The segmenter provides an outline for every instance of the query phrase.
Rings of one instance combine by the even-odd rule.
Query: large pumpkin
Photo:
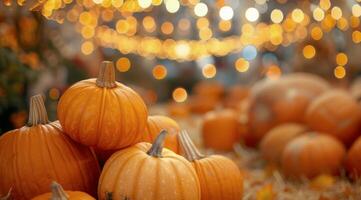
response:
[[[80,190],[95,195],[99,173],[99,167],[95,157],[89,148],[74,142],[65,135],[59,123],[55,122],[49,123],[42,96],[37,95],[30,98],[30,105],[29,120],[27,125],[21,128],[10,131],[0,137],[0,194],[6,194],[12,186],[12,195],[16,200],[28,199],[48,191],[48,187],[53,180],[55,180],[60,183],[68,190]]]
[[[303,133],[307,131],[307,127],[304,126],[299,124],[291,123],[286,123],[288,124],[283,124],[275,127],[269,131],[261,141],[260,146],[260,151],[263,158],[270,162],[274,164],[279,164],[284,149],[287,144],[292,140]]]
[[[349,150],[347,154],[346,163],[346,168],[350,176],[354,179],[360,179],[361,177],[361,137],[359,137],[353,144]]]
[[[202,127],[202,132],[203,142],[206,148],[211,148],[218,150],[229,151],[233,149],[233,145],[239,142],[240,137],[238,116],[235,111],[228,109],[223,110],[219,110],[208,112],[204,117]]]
[[[114,63],[104,61],[101,66],[99,75],[97,79],[89,79],[78,82],[69,88],[60,99],[58,106],[58,118],[66,133],[74,140],[83,144],[105,150],[123,148],[141,141],[141,133],[145,128],[147,117],[147,109],[141,97],[130,88],[122,84],[115,81]]]
[[[165,116],[156,115],[154,116],[150,116],[149,115],[147,124],[146,129],[143,133],[142,137],[142,141],[151,143],[152,142],[153,142],[158,135],[162,130],[166,130],[168,133],[167,137],[165,139],[164,143],[164,147],[165,147],[173,151],[178,154],[180,153],[180,149],[177,135],[179,134],[180,128],[176,121],[170,118]]]
[[[85,193],[80,191],[64,191],[64,190],[61,185],[56,182],[53,182],[51,185],[51,192],[40,195],[36,197],[32,198],[32,200],[95,200],[93,197],[88,194]]]
[[[156,140],[152,145],[146,142],[139,143],[131,147],[122,150],[114,154],[106,163],[104,167],[99,181],[98,192],[99,200],[111,199],[114,200],[122,200],[126,199],[137,200],[184,200],[182,199],[196,200],[200,200],[200,187],[197,175],[191,164],[187,160],[162,146],[166,131],[162,131],[158,136]]]
[[[186,132],[182,131],[179,136],[181,145],[185,153],[185,157],[191,162],[198,176],[200,182],[201,192],[201,199],[206,200],[218,200],[222,199],[233,200],[240,200],[242,196],[243,190],[243,179],[241,175],[240,171],[237,165],[231,160],[223,156],[219,155],[205,156],[200,153],[191,140]]]
[[[345,148],[341,142],[334,138],[325,134],[311,133],[306,133],[294,139],[287,144],[283,152],[282,157],[282,167],[285,174],[290,177],[303,177],[312,178],[321,174],[338,174],[341,168],[345,154]]]
[[[271,80],[269,79],[263,80],[254,85],[251,91],[250,97],[249,118],[249,123],[252,134],[256,141],[260,141],[265,134],[273,127],[283,123],[292,122],[296,122],[298,123],[303,122],[306,109],[312,100],[320,94],[329,89],[329,85],[322,79],[314,75],[299,73],[287,75],[277,80]]]
[[[309,127],[316,131],[323,132],[331,135],[339,139],[347,145],[351,144],[359,134],[359,130],[361,123],[361,109],[357,102],[351,95],[344,91],[340,90],[332,90],[322,95],[313,101],[309,107],[306,114],[306,121]]]

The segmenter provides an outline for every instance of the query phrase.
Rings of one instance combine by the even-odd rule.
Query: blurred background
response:
[[[50,119],[56,120],[56,104],[62,93],[72,84],[80,80],[97,76],[99,63],[104,60],[114,61],[117,71],[117,80],[130,86],[141,94],[149,105],[177,102],[180,104],[191,100],[190,96],[195,85],[206,84],[212,88],[221,85],[226,88],[247,88],[263,78],[277,79],[282,75],[294,72],[309,72],[323,77],[336,87],[347,88],[361,72],[361,39],[360,24],[361,8],[359,0],[341,0],[337,1],[323,0],[304,0],[300,1],[282,0],[102,0],[49,0],[45,1],[27,0],[1,0],[0,9],[0,134],[17,127],[23,126],[27,119],[28,100],[31,95],[41,93],[45,95]]]

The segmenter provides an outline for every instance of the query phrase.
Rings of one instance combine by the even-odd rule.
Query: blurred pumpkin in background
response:
[[[210,148],[217,150],[229,151],[233,149],[233,145],[239,142],[240,136],[238,124],[238,117],[237,113],[233,110],[229,109],[225,109],[223,110],[219,110],[211,111],[205,114],[203,119],[202,130],[203,144],[204,142],[205,147]]]
[[[142,136],[142,141],[152,143],[158,135],[162,130],[167,130],[168,134],[164,141],[164,147],[165,147],[173,151],[178,154],[180,153],[180,148],[177,135],[179,134],[180,128],[176,121],[168,117],[159,115],[155,115],[153,116],[149,116],[148,119],[146,129],[143,131]]]
[[[213,98],[219,100],[223,96],[225,91],[224,87],[220,82],[214,81],[200,81],[202,82],[198,82],[194,87],[192,91],[194,95],[205,97]]]
[[[185,103],[172,102],[167,105],[167,110],[169,115],[175,117],[188,117],[190,114],[190,106],[186,103]]]
[[[245,99],[249,96],[250,91],[249,87],[244,86],[240,85],[236,85],[229,88],[226,93],[226,96],[223,103],[225,108],[232,108],[236,109],[238,108],[241,101]]]
[[[256,141],[260,141],[265,134],[273,127],[282,123],[291,122],[295,122],[299,123],[303,122],[306,109],[312,100],[320,94],[328,90],[329,86],[323,79],[311,74],[297,73],[289,75],[285,75],[278,80],[266,79],[258,82],[252,87],[250,96],[249,117],[249,124],[252,135]]]
[[[307,131],[307,127],[303,125],[299,124],[291,123],[285,123],[287,124],[282,124],[275,127],[270,130],[261,141],[260,146],[260,150],[262,157],[271,163],[275,164],[279,164],[282,156],[283,151],[286,145],[295,138]]]
[[[325,93],[314,100],[307,110],[306,117],[306,121],[308,125],[311,129],[331,135],[337,138],[345,144],[350,145],[359,134],[359,130],[361,121],[361,108],[356,101],[350,94],[345,91],[341,90],[331,90]]]
[[[201,114],[203,114],[207,112],[215,109],[219,103],[219,100],[216,98],[212,96],[208,97],[199,95],[192,95],[188,101],[188,104],[192,113]]]
[[[328,135],[312,132],[310,133],[306,133],[302,135],[297,137],[288,143],[284,149],[281,160],[283,170],[285,175],[289,177],[296,178],[303,178],[301,177],[311,178],[315,177],[321,174],[330,174],[334,175],[339,173],[342,166],[343,162],[346,152],[346,150],[342,143],[333,137]]]
[[[352,145],[347,154],[346,163],[345,165],[350,177],[356,180],[361,178],[361,137],[358,137],[358,138]]]

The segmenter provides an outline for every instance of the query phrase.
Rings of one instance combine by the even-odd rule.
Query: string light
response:
[[[303,54],[305,58],[310,59],[314,57],[316,53],[316,49],[311,45],[306,45],[303,49]]]
[[[342,66],[337,66],[334,70],[334,76],[339,79],[341,79],[345,77],[346,75],[346,71],[344,67]]]
[[[187,96],[187,91],[183,88],[181,87],[176,88],[172,93],[172,96],[174,100],[175,101],[181,103],[179,102],[184,102],[187,98],[188,94]]]
[[[313,13],[313,17],[316,21],[320,21],[319,22],[323,20],[325,15],[323,10],[320,8],[318,7],[314,9]]]
[[[346,54],[341,52],[342,53],[338,53],[336,56],[336,61],[337,65],[344,66],[347,64],[348,60],[348,58]]]
[[[238,58],[240,59],[237,59],[235,63],[235,67],[238,72],[244,72],[248,71],[249,67],[249,62],[243,58]]]
[[[352,12],[353,16],[358,17],[360,17],[361,15],[361,6],[358,4],[354,4],[352,7]]]
[[[272,9],[271,15],[272,16],[270,16],[273,23],[281,23],[284,17],[282,11],[278,9],[274,9],[273,11]]]
[[[219,11],[219,15],[221,19],[225,20],[229,20],[233,18],[234,13],[232,8],[229,6],[223,6]]]
[[[201,17],[202,17],[206,16],[208,12],[208,8],[206,4],[202,3],[197,3],[194,8],[194,12],[196,16]]]
[[[298,9],[294,9],[292,12],[292,20],[296,22],[296,23],[300,23],[302,22],[304,18],[304,14],[302,10],[297,8]]]
[[[152,69],[152,73],[155,79],[159,80],[164,79],[167,75],[167,68],[162,65],[157,65]]]
[[[333,19],[338,20],[342,17],[342,10],[338,7],[336,6],[332,8],[331,11],[331,15]]]
[[[175,13],[179,10],[180,6],[180,4],[178,0],[166,0],[165,2],[166,10],[170,13]]]
[[[259,13],[257,9],[252,7],[251,7],[247,9],[245,13],[245,16],[248,21],[253,22],[257,21],[259,17]]]
[[[93,52],[94,48],[94,44],[90,41],[85,41],[81,46],[81,52],[85,55],[89,55]]]
[[[217,72],[216,67],[212,64],[209,64],[205,65],[202,69],[202,73],[205,78],[211,78],[215,77],[215,76]]]

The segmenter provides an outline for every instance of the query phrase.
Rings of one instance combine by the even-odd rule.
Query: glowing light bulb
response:
[[[196,16],[201,17],[205,16],[205,14],[206,16],[208,12],[208,8],[206,4],[204,3],[197,3],[194,8],[194,12]]]
[[[345,77],[346,75],[346,71],[344,67],[342,66],[337,66],[334,70],[334,76],[339,79],[341,79]]]
[[[325,15],[323,10],[320,8],[318,7],[314,9],[313,14],[313,18],[317,21],[321,21],[323,20]]]
[[[251,7],[247,9],[245,13],[245,16],[248,21],[253,22],[257,21],[259,17],[259,13],[257,9],[253,7]]]
[[[215,77],[217,71],[215,66],[212,64],[208,64],[202,68],[202,73],[205,78],[211,78]]]
[[[314,57],[316,53],[316,52],[315,48],[311,45],[306,45],[303,49],[303,54],[305,58],[310,59]]]
[[[168,0],[166,1],[165,2],[166,10],[170,13],[175,13],[179,10],[180,6],[180,4],[178,0]]]
[[[219,11],[219,15],[221,19],[225,20],[229,20],[233,18],[234,14],[234,13],[233,9],[229,6],[223,6]]]
[[[342,17],[342,10],[338,7],[336,6],[332,8],[331,11],[331,15],[333,19],[338,20]]]
[[[361,6],[358,4],[354,4],[352,7],[352,12],[353,16],[358,17],[360,17],[361,15]]]
[[[273,23],[281,23],[284,17],[284,16],[281,10],[277,9],[274,9],[271,13],[271,19]]]
[[[297,8],[298,9],[294,9],[292,12],[292,20],[297,23],[301,23],[302,22],[304,18],[304,14],[302,10]]]
[[[187,98],[188,94],[187,96],[187,91],[183,88],[181,87],[176,88],[173,92],[172,95],[172,96],[174,100],[174,101],[179,102],[184,102]]]
[[[141,8],[145,8],[144,9],[149,7],[150,5],[151,7],[152,1],[153,0],[138,0],[138,4]]]
[[[249,67],[249,62],[243,58],[238,58],[240,59],[237,59],[235,63],[235,67],[238,72],[244,72],[248,71]]]

